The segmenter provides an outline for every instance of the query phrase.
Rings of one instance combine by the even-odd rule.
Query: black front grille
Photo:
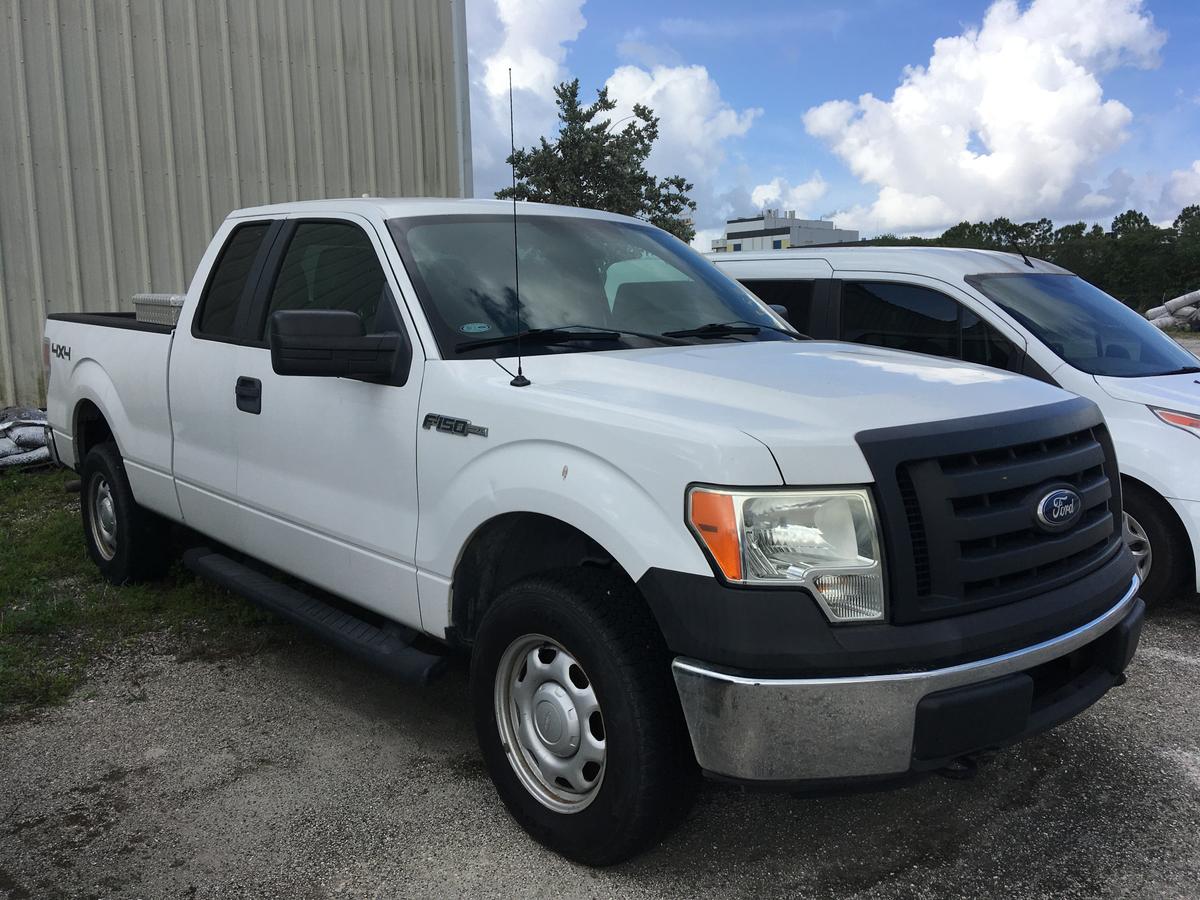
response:
[[[1110,439],[1095,407],[1070,401],[1052,408],[1056,415],[1031,411],[1034,422],[945,430],[887,440],[888,430],[864,433],[858,439],[877,477],[877,489],[888,542],[892,619],[900,623],[958,614],[1015,601],[1057,588],[1094,570],[1119,551],[1121,542],[1119,481]],[[1066,532],[1050,533],[1038,525],[1035,514],[1038,501],[1055,487],[1069,487],[1081,496],[1083,511],[1079,520]],[[1063,416],[1060,406],[1070,407],[1070,414]],[[1012,434],[1026,439],[1012,442]]]

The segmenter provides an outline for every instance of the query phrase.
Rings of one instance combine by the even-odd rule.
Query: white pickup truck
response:
[[[1111,442],[1096,405],[1044,383],[977,365],[799,337],[773,312],[676,239],[635,219],[575,209],[484,201],[358,199],[289,204],[237,211],[224,222],[200,263],[174,328],[120,314],[51,316],[46,326],[51,434],[58,458],[81,473],[84,535],[93,560],[114,583],[153,576],[167,565],[166,522],[182,523],[213,543],[186,551],[188,566],[412,681],[427,680],[450,649],[471,651],[470,690],[481,751],[502,800],[534,837],[579,862],[609,864],[650,846],[686,810],[697,773],[792,789],[971,768],[977,756],[1068,720],[1120,682],[1137,645],[1143,613],[1133,559],[1122,541],[1120,483]]]

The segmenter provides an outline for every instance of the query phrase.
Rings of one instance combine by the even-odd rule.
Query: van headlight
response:
[[[870,493],[864,488],[746,492],[694,486],[687,493],[687,523],[714,564],[729,582],[750,585],[793,585],[809,589],[831,622],[881,621],[885,612],[884,570],[875,511]]]

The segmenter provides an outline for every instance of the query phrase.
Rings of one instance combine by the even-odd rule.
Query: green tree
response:
[[[577,79],[556,86],[559,128],[553,143],[542,136],[538,147],[517,149],[507,160],[515,169],[516,185],[496,192],[497,197],[599,209],[642,218],[690,243],[696,233],[689,214],[697,207],[688,195],[694,186],[678,175],[660,179],[648,173],[644,165],[658,137],[658,119],[647,106],[635,104],[631,120],[617,132],[608,114],[617,107],[605,87],[597,92],[597,99],[585,107],[579,101],[579,83]]]

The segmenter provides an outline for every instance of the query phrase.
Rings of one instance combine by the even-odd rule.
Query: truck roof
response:
[[[967,275],[1004,272],[1023,273],[1034,272],[1056,274],[1070,274],[1068,270],[1029,255],[1030,268],[1019,254],[999,251],[929,246],[875,246],[851,245],[789,248],[779,250],[743,251],[706,254],[711,261],[723,265],[737,263],[764,263],[771,261],[822,259],[836,272],[869,271],[924,275],[958,280]]]
[[[358,197],[299,201],[258,206],[236,210],[229,214],[229,218],[241,218],[295,214],[350,213],[372,216],[381,216],[386,219],[438,215],[483,215],[510,214],[513,208],[513,201],[497,199]],[[548,215],[603,219],[647,224],[643,221],[628,216],[588,209],[523,201],[517,201],[517,211],[519,216]]]

